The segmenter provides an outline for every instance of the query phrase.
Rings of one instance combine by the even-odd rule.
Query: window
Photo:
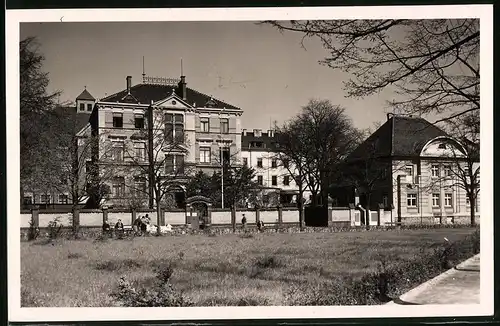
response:
[[[229,119],[225,118],[221,118],[220,121],[220,127],[221,133],[229,133]]]
[[[416,194],[407,194],[407,207],[417,207],[417,198]]]
[[[248,165],[248,159],[247,158],[243,158],[243,165]]]
[[[112,153],[112,157],[113,161],[118,162],[122,162],[124,158],[124,142],[122,141],[114,141],[113,144]]]
[[[43,193],[40,197],[40,203],[45,204],[49,204],[50,202],[50,195],[44,194]]]
[[[25,205],[29,205],[33,203],[32,197],[30,196],[24,196],[23,199],[23,204]]]
[[[444,203],[445,207],[452,207],[452,193],[445,193],[445,198],[443,199],[445,199]]]
[[[170,141],[174,141],[180,143],[184,143],[185,139],[184,138],[184,116],[181,114],[166,113],[165,118],[165,137]]]
[[[449,177],[452,176],[453,172],[452,174],[452,170],[451,166],[444,166],[444,170],[445,176]]]
[[[112,196],[115,198],[120,198],[124,196],[124,194],[125,182],[123,177],[117,177],[119,178],[115,178],[112,183]]]
[[[438,177],[440,176],[439,165],[432,165],[431,168],[431,176],[434,177]]]
[[[135,142],[134,145],[135,154],[135,158],[141,161],[144,161],[146,158],[146,146],[145,142]]]
[[[277,176],[272,176],[272,184],[273,186],[277,186]]]
[[[258,177],[257,175],[257,182],[259,185],[263,185],[263,176],[259,175]]]
[[[263,166],[262,158],[258,158],[257,161],[257,167],[262,168]]]
[[[184,155],[180,155],[178,154],[174,155],[170,154],[166,156],[165,165],[166,173],[169,174],[183,174],[184,172]]]
[[[113,113],[113,127],[118,128],[122,128],[123,126],[123,117],[122,113]]]
[[[87,104],[87,111],[92,111],[93,106],[91,105],[93,104]]]
[[[201,147],[200,150],[200,162],[203,163],[210,163],[211,161],[210,152],[210,148],[208,147]]]
[[[210,131],[210,127],[209,118],[200,118],[200,126],[201,132],[208,132]]]
[[[438,149],[446,149],[446,144],[442,143],[438,145]]]
[[[387,207],[388,207],[388,196],[384,195],[382,199],[383,204],[384,208]]]
[[[409,176],[413,176],[413,166],[411,165],[407,165],[405,168],[405,174]]]
[[[146,185],[146,180],[143,178],[135,178],[134,183],[134,189],[136,196],[141,197],[142,197],[146,196],[148,191]]]
[[[432,206],[435,207],[439,207],[440,205],[440,194],[438,193],[433,193],[432,196]]]
[[[272,168],[277,168],[277,160],[276,159],[272,159],[271,164]]]
[[[462,170],[464,171],[464,175],[466,178],[470,177],[470,171],[468,167],[466,167]]]
[[[144,123],[144,116],[139,114],[137,114],[134,116],[134,120],[135,128],[138,129],[144,129],[145,124]]]
[[[282,159],[282,161],[284,168],[289,168],[289,160],[287,159]]]
[[[283,179],[283,185],[288,186],[289,186],[290,182],[290,177],[288,176],[284,176]]]
[[[80,103],[80,111],[84,111],[85,109],[85,104],[84,103]]]
[[[470,200],[469,196],[466,195],[466,206],[470,206]]]
[[[62,204],[68,204],[68,195],[64,194],[60,194],[59,197],[59,203]]]

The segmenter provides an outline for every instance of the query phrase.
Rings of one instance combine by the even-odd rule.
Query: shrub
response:
[[[283,266],[283,262],[281,260],[274,256],[262,256],[264,257],[256,258],[258,259],[254,262],[254,266],[261,268],[275,268]]]
[[[32,216],[29,223],[29,227],[27,235],[27,240],[29,241],[36,240],[38,237],[40,233],[40,232],[39,228],[35,225],[35,222]]]
[[[100,270],[108,271],[111,272],[121,270],[126,270],[138,268],[142,266],[142,264],[132,259],[124,259],[122,260],[111,260],[107,261],[99,262],[95,265],[95,269]]]
[[[83,257],[83,255],[79,253],[69,253],[67,257],[69,259],[77,259]]]
[[[48,231],[49,239],[57,239],[61,235],[61,231],[63,226],[60,222],[61,217],[59,216],[57,217],[55,217],[48,225],[49,233]]]
[[[238,236],[241,238],[254,238],[254,235],[253,234],[249,232],[244,232],[246,233],[242,233]]]
[[[111,295],[120,302],[122,306],[131,307],[178,307],[193,306],[192,302],[186,298],[172,286],[170,279],[173,272],[172,266],[165,266],[162,269],[157,271],[156,282],[152,287],[148,288],[135,289],[123,276],[120,280],[117,291]]]

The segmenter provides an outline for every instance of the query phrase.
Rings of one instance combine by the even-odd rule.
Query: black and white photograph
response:
[[[7,11],[7,82],[9,289],[9,320],[16,321],[302,318],[452,316],[493,314],[493,140],[492,5],[460,6],[395,7],[243,9],[113,10],[98,13],[94,10],[30,11]]]

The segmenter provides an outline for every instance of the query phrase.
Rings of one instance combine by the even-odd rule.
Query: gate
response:
[[[304,210],[304,218],[305,226],[316,227],[328,227],[328,208],[321,206],[306,206]]]
[[[190,225],[194,229],[202,229],[211,224],[211,211],[212,203],[211,199],[203,196],[194,196],[186,199],[186,224]]]

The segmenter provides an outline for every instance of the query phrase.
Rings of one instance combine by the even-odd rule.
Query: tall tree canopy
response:
[[[38,45],[35,38],[26,38],[20,42],[20,163],[20,171],[22,184],[37,184],[39,185],[50,184],[53,180],[41,180],[45,178],[52,178],[56,174],[40,171],[40,167],[50,167],[53,159],[50,155],[51,149],[59,145],[56,143],[57,136],[51,133],[51,126],[58,122],[53,110],[56,105],[56,99],[59,93],[50,93],[46,90],[49,83],[48,73],[43,72],[42,68],[44,57],[39,51]]]
[[[358,146],[364,134],[353,126],[352,121],[345,113],[345,109],[339,106],[333,105],[329,100],[310,100],[308,104],[302,108],[301,112],[281,127],[277,129],[279,149],[282,153],[282,159],[289,160],[297,172],[294,176],[300,185],[303,181],[312,194],[312,203],[317,204],[321,202],[326,205],[328,186],[333,175],[337,168],[350,152]]]
[[[410,114],[424,115],[431,113],[440,115],[441,120],[452,120],[470,112],[479,111],[479,83],[480,79],[479,60],[479,46],[480,36],[479,19],[403,20],[336,20],[332,21],[316,20],[283,22],[279,21],[269,21],[263,22],[276,27],[281,31],[291,31],[303,33],[305,38],[310,37],[319,38],[325,48],[330,54],[319,63],[350,73],[353,77],[343,84],[348,97],[365,97],[390,87],[399,95],[397,99],[389,102],[391,106]]]

